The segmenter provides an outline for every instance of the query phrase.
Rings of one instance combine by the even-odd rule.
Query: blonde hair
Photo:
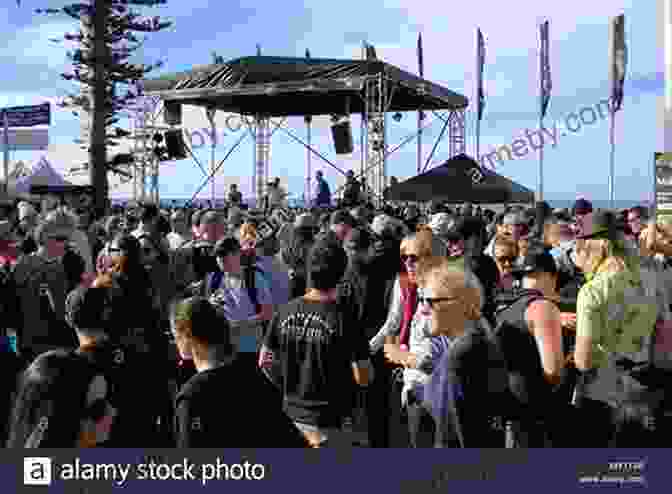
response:
[[[251,223],[246,222],[241,226],[239,231],[240,237],[240,243],[252,243],[256,242],[257,238],[257,231],[255,226]]]
[[[434,285],[444,290],[449,290],[454,293],[460,300],[460,304],[464,307],[466,317],[470,320],[480,320],[482,316],[481,308],[483,304],[481,289],[476,278],[472,276],[468,276],[464,271],[451,265],[447,258],[434,256],[426,259],[418,273],[418,282],[420,286],[425,288]],[[435,310],[441,313],[441,303],[438,304]]]
[[[625,260],[622,256],[615,253],[615,246],[612,240],[605,239],[577,239],[575,249],[577,254],[582,253],[588,256],[587,264],[588,266],[587,271],[591,273],[596,273],[609,272],[614,273],[624,271],[627,267]]]

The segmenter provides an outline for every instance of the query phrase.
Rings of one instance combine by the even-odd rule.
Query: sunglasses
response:
[[[410,262],[413,263],[417,263],[419,259],[420,258],[416,255],[402,255],[401,258],[402,263],[406,263]]]
[[[441,302],[459,300],[455,297],[444,297],[440,298],[424,297],[420,297],[418,300],[420,304],[426,304],[430,306],[432,308],[434,308],[434,304]]]
[[[156,251],[153,248],[149,247],[144,247],[146,248],[142,248],[142,253],[146,255],[150,255]]]
[[[66,236],[50,236],[49,238],[52,240],[59,242],[64,242],[64,243],[69,241],[69,238]]]
[[[508,263],[512,264],[516,261],[516,257],[512,256],[508,256],[506,257],[498,257],[496,258],[497,262],[504,264],[504,263]]]

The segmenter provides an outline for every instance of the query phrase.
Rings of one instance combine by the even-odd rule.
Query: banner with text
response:
[[[489,492],[506,490],[532,492],[573,492],[582,488],[606,487],[613,488],[651,488],[656,492],[669,491],[669,454],[663,449],[639,450],[615,449],[606,450],[524,449],[402,450],[326,449],[305,451],[264,449],[250,450],[223,449],[211,450],[127,450],[116,449],[3,451],[0,463],[0,475],[3,480],[3,492],[14,493],[40,490],[40,486],[47,486],[50,493],[82,492],[103,493],[109,492],[146,493],[150,489],[160,489],[163,494],[191,492],[225,492],[231,488],[237,492],[266,493],[270,490],[284,490],[296,493],[319,491],[323,493],[366,492]],[[390,465],[405,465],[390,474]]]
[[[30,127],[40,125],[50,125],[51,121],[50,103],[45,103],[41,105],[22,106],[3,108],[0,113],[7,118],[7,127]]]

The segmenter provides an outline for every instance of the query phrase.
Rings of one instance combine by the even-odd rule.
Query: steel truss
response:
[[[165,126],[158,125],[162,110],[157,112],[154,108],[144,109],[138,110],[133,121],[132,137],[134,141],[132,154],[134,159],[132,167],[133,173],[133,193],[135,201],[159,203],[159,170],[160,162],[154,151],[153,135],[160,130],[166,130]],[[148,177],[151,181],[148,191],[147,182]]]
[[[418,138],[420,132],[412,133],[391,149],[388,147],[387,130],[387,115],[395,88],[391,87],[387,77],[382,73],[366,79],[364,92],[365,112],[362,116],[361,137],[361,168],[358,177],[374,204],[379,205],[383,202],[384,191],[388,185],[387,159],[404,145]],[[133,132],[135,165],[133,169],[134,197],[136,201],[151,201],[159,204],[159,173],[160,161],[153,151],[153,134],[171,128],[157,123],[162,112],[150,111],[139,114],[135,120]],[[266,194],[270,175],[271,141],[274,132],[279,129],[308,150],[308,163],[313,154],[343,175],[347,172],[315,150],[311,143],[309,118],[306,122],[309,133],[308,144],[285,127],[285,118],[275,124],[269,116],[257,115],[253,118],[243,118],[248,130],[254,141],[253,156],[253,190],[256,206],[260,207]],[[425,172],[444,134],[448,129],[449,149],[449,158],[464,153],[466,148],[465,123],[465,108],[448,111],[447,116],[436,114],[445,125],[426,161]],[[216,168],[208,173],[187,145],[187,150],[206,178],[199,191],[211,181],[223,163],[241,142],[241,138]],[[311,165],[306,169],[306,198],[310,198],[311,188]],[[336,197],[345,187],[341,186],[332,192]],[[148,177],[150,181],[149,192],[146,187]],[[423,126],[428,128],[435,120]]]
[[[253,180],[256,206],[261,207],[267,189],[267,185],[269,181],[271,138],[272,135],[270,118],[258,114],[254,119],[250,129],[254,142],[254,157]]]

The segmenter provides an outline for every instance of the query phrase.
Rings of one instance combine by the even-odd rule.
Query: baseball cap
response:
[[[591,202],[582,198],[575,201],[574,205],[571,212],[573,216],[580,215],[584,215],[593,212],[593,206]]]

